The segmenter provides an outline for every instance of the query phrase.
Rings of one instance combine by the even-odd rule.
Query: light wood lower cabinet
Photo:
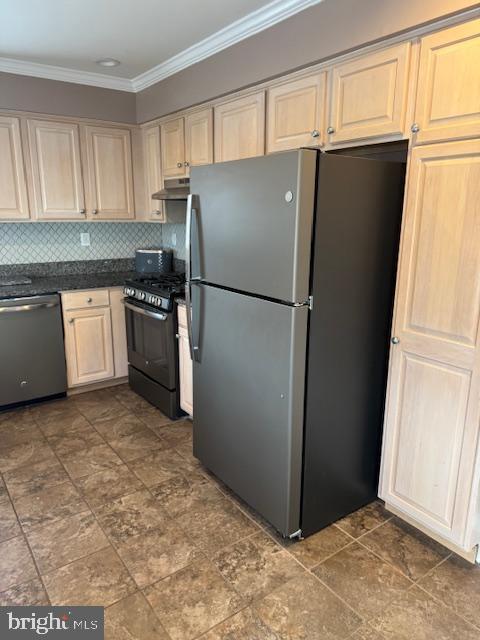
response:
[[[421,42],[418,88],[415,112],[415,120],[419,130],[414,140],[419,143],[458,138],[480,136],[480,19],[424,36]]]
[[[68,384],[69,388],[126,376],[128,371],[125,321],[122,302],[122,291],[118,288],[85,291],[65,292],[61,294],[63,311]]]
[[[468,552],[480,541],[479,481],[480,477],[479,426],[480,406],[480,146],[476,140],[415,147],[411,155],[404,217],[394,325],[387,399],[380,495],[386,502],[430,532]]]
[[[403,138],[406,126],[405,119],[406,115],[409,72],[410,43],[407,42],[362,56],[334,67],[331,76],[331,107],[327,130],[330,144],[395,135]]]
[[[187,309],[185,305],[178,305],[178,341],[179,363],[180,393],[180,405],[183,410],[191,416],[193,416],[193,369],[189,346],[187,322]]]
[[[20,118],[0,116],[0,220],[21,220],[29,218],[29,211],[20,128]]]
[[[34,217],[41,219],[81,219],[86,217],[84,188],[81,164],[79,126],[75,123],[44,120],[27,120],[33,187],[33,201],[32,208]]]
[[[214,108],[214,136],[215,162],[235,160],[255,156],[263,155],[265,151],[265,93],[263,91],[218,105]]]

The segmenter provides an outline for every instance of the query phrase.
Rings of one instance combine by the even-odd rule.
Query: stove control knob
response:
[[[140,300],[145,300],[146,296],[145,292],[140,292],[138,296]]]

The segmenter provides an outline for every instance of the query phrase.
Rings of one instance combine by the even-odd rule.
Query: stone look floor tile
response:
[[[365,624],[357,630],[354,634],[349,637],[349,640],[384,640],[384,637],[382,636],[376,631],[371,627],[369,625]]]
[[[105,470],[95,473],[91,475],[79,478],[74,481],[81,494],[92,507],[96,507],[128,494],[133,493],[143,488],[141,481],[131,472],[125,464],[121,464]]]
[[[111,419],[119,417],[129,413],[128,409],[124,406],[108,393],[104,393],[101,391],[82,394],[75,397],[74,400],[79,411],[91,422],[100,421],[106,419]]]
[[[145,425],[135,415],[128,413],[122,416],[103,420],[95,423],[95,428],[102,436],[105,440],[110,441],[135,432],[144,429]]]
[[[361,543],[392,564],[408,577],[415,581],[419,579],[448,556],[450,552],[444,547],[411,526],[395,517],[389,521],[362,537]]]
[[[352,611],[338,598],[334,595],[311,574],[293,579],[269,594],[261,600],[254,603],[253,610],[267,627],[279,635],[281,639],[296,640],[342,640],[357,629],[362,623],[361,618]]]
[[[399,572],[357,543],[353,543],[320,564],[314,571],[321,581],[351,606],[365,619],[373,616],[404,591],[412,586],[412,582]]]
[[[172,423],[172,419],[165,415],[160,411],[150,404],[148,407],[140,408],[135,410],[135,415],[148,427],[152,429],[166,425]]]
[[[56,459],[52,450],[48,444],[43,440],[35,440],[0,449],[0,472],[5,473],[11,470],[37,462],[44,460],[48,460],[55,461]]]
[[[31,407],[30,410],[31,414],[42,430],[49,424],[58,423],[67,423],[79,415],[79,412],[73,399],[69,398],[44,403]]]
[[[4,541],[17,536],[21,534],[21,530],[17,518],[10,500],[5,500],[0,503],[0,542]]]
[[[159,529],[154,530],[128,538],[117,545],[117,551],[137,584],[141,588],[150,585],[183,568],[189,564],[203,557],[201,553],[184,533],[172,524],[168,523]]]
[[[0,560],[1,564],[0,579],[0,592],[4,591],[38,577],[36,569],[30,552],[26,542],[22,535],[11,539],[4,542],[0,543]]]
[[[62,456],[61,460],[68,474],[74,479],[89,475],[104,469],[108,469],[123,463],[117,455],[107,444],[100,444],[89,448],[78,451],[68,455]]]
[[[155,612],[173,640],[191,640],[224,620],[245,606],[244,600],[227,584],[213,565],[206,560],[202,560],[187,567],[146,589],[145,593]]]
[[[39,440],[43,441],[43,435],[34,422],[30,421],[14,423],[12,425],[8,420],[0,425],[0,449],[10,448],[17,445]]]
[[[200,462],[193,454],[192,442],[182,442],[184,443],[177,444],[174,449],[178,454],[192,465],[203,468]]]
[[[52,436],[47,437],[48,442],[55,452],[60,458],[74,452],[104,443],[103,439],[97,431],[86,421],[86,424],[74,426]]]
[[[96,552],[89,556],[78,560],[45,575],[43,579],[52,605],[94,605],[106,607],[129,595],[134,592],[136,588],[133,580],[129,575],[113,549],[107,548]]]
[[[3,479],[0,476],[0,505],[4,502],[8,502],[10,499],[8,495],[7,489]]]
[[[151,430],[144,426],[143,429],[134,432],[109,441],[110,446],[113,448],[117,455],[127,462],[139,458],[143,457],[155,450],[165,449],[167,445]]]
[[[16,511],[21,524],[25,528],[48,523],[52,523],[56,520],[85,511],[89,510],[88,506],[82,499],[78,491],[71,482],[66,482],[14,500]]]
[[[54,415],[44,421],[39,421],[39,426],[45,437],[50,438],[60,436],[69,431],[75,431],[75,430],[90,426],[90,424],[87,420],[75,407],[72,406],[62,414],[58,415]]]
[[[221,623],[205,634],[201,636],[201,640],[285,640],[285,637],[280,638],[273,630],[268,628],[255,614],[250,607],[248,607]]]
[[[389,520],[393,517],[384,507],[380,501],[375,501],[358,510],[335,523],[343,531],[355,538],[359,537],[383,523]]]
[[[27,533],[27,538],[41,574],[44,574],[108,546],[109,542],[92,514],[86,512],[32,528]]]
[[[249,599],[262,597],[269,592],[295,577],[306,574],[302,568],[287,551],[278,545],[268,536],[264,532],[259,533],[228,547],[214,555],[212,560],[223,576],[242,596]]]
[[[201,508],[187,512],[174,521],[184,530],[198,547],[207,555],[211,556],[221,549],[250,535],[259,530],[255,524],[246,516],[228,499],[224,498],[218,501],[212,502]]]
[[[221,492],[204,477],[195,473],[190,476],[177,476],[161,484],[151,487],[151,491],[158,500],[167,513],[174,518],[213,502],[224,499]]]
[[[162,626],[159,620],[144,597],[142,593],[135,593],[109,607],[105,611],[105,640],[170,640],[170,638]]]
[[[331,555],[337,552],[354,541],[351,538],[340,530],[335,525],[331,525],[316,533],[300,541],[285,539],[275,532],[272,527],[268,527],[268,532],[273,535],[275,539],[291,553],[306,567],[310,569]]]
[[[18,426],[20,426],[26,423],[35,424],[34,416],[33,416],[31,406],[26,408],[20,408],[9,411],[4,411],[0,412],[0,427],[2,427],[7,424],[9,429]]]
[[[146,490],[141,490],[122,497],[95,509],[97,517],[102,527],[111,540],[118,544],[131,536],[135,536],[163,526],[168,522],[165,514],[157,500]]]
[[[158,450],[142,458],[137,459],[130,462],[129,466],[136,475],[146,486],[151,487],[180,476],[185,472],[191,475],[196,470],[186,460],[173,450]]]
[[[69,478],[62,465],[55,459],[49,459],[43,461],[34,463],[5,473],[4,477],[10,493],[14,500],[18,498],[34,494],[46,489],[65,483]]]
[[[458,614],[476,626],[480,629],[480,566],[471,564],[459,557],[452,555],[450,558],[437,567],[418,583],[421,587],[453,609]]]
[[[153,427],[153,431],[169,445],[169,447],[175,447],[183,443],[192,441],[193,428],[193,424],[191,420],[181,420],[162,426],[157,426]]]
[[[40,579],[37,578],[32,580],[10,588],[0,593],[0,606],[41,606],[49,604],[49,600],[42,583],[41,583]]]
[[[414,639],[425,640],[479,640],[479,631],[458,616],[451,610],[420,589],[415,586],[393,602],[382,612],[371,621],[371,625],[387,640],[410,640]]]

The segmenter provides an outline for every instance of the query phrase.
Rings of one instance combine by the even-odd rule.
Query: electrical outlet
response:
[[[173,232],[172,235],[172,245],[175,246],[176,246],[177,241],[176,232]]]
[[[90,237],[90,233],[86,232],[82,233],[80,233],[80,242],[81,246],[85,246],[86,247],[91,245]]]

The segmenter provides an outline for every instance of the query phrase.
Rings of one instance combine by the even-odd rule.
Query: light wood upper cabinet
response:
[[[215,162],[234,160],[255,156],[263,155],[265,148],[265,96],[263,91],[215,106],[214,115],[214,136]]]
[[[160,129],[159,125],[154,125],[143,130],[144,167],[145,171],[145,177],[146,199],[148,209],[147,214],[150,219],[154,219],[163,222],[165,221],[165,212],[163,203],[157,200],[152,200],[151,195],[163,187],[161,164]]]
[[[209,164],[213,162],[213,113],[211,108],[206,109],[189,114],[185,118],[185,159],[187,163],[187,167],[197,165]]]
[[[331,76],[331,110],[328,123],[329,142],[333,144],[365,139],[396,135],[400,137],[404,135],[406,124],[405,120],[407,103],[410,43],[407,42],[362,56],[333,68]]]
[[[134,217],[134,205],[131,138],[130,130],[111,127],[84,126],[86,152],[85,156],[87,187],[87,215],[100,219],[129,219]]]
[[[161,146],[162,168],[164,178],[171,177],[184,176],[186,172],[184,122],[184,118],[177,118],[177,119],[169,121],[161,125]]]
[[[27,120],[33,187],[33,215],[40,219],[80,219],[85,218],[85,199],[81,163],[79,127],[76,123],[57,122],[46,120]]]
[[[418,87],[415,114],[415,123],[420,128],[414,139],[418,143],[449,139],[480,136],[480,20],[475,20],[425,36],[421,42]]]
[[[472,500],[472,477],[479,434],[480,406],[480,351],[479,336],[480,302],[480,146],[476,140],[413,148],[410,162],[393,334],[400,340],[392,346],[386,411],[381,496],[391,505],[435,533],[467,550],[474,544],[469,535],[468,515]]]
[[[325,119],[326,71],[311,76],[272,87],[267,92],[267,153],[296,148],[303,146],[319,146],[325,143],[324,125]]]
[[[20,120],[14,117],[0,116],[0,220],[29,219],[29,211],[20,130]]]

